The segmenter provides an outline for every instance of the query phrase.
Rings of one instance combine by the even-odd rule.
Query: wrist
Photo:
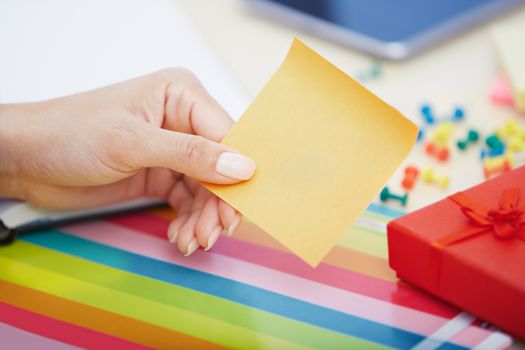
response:
[[[23,143],[23,130],[25,110],[23,104],[11,104],[7,105],[0,105],[0,197],[5,197],[23,199],[24,193],[22,186],[23,181],[20,167],[21,151]]]

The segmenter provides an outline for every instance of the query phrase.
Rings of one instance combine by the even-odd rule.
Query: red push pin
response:
[[[439,147],[435,144],[433,142],[429,142],[426,146],[425,150],[427,154],[431,155],[435,157],[440,161],[444,161],[448,160],[449,156],[449,151],[447,147]]]
[[[419,171],[416,167],[412,166],[409,166],[405,168],[404,173],[405,175],[403,179],[401,184],[404,189],[408,191],[412,189],[414,186],[416,180],[419,175]]]

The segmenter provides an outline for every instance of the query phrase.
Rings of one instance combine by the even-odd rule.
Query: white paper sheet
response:
[[[235,119],[241,114],[248,102],[246,94],[210,49],[173,0],[92,0],[88,1],[70,0],[1,0],[0,5],[0,99],[2,103],[41,100],[98,87],[152,72],[165,67],[180,66],[193,70],[211,93]]]

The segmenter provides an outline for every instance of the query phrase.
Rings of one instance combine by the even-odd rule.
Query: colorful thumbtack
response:
[[[525,150],[525,139],[519,136],[513,136],[508,142],[508,150],[512,152],[520,152]]]
[[[377,78],[382,74],[383,66],[382,61],[378,59],[373,59],[372,64],[370,70],[370,76],[373,78]]]
[[[432,139],[435,144],[442,147],[447,146],[454,130],[454,126],[452,122],[447,121],[442,123],[438,126],[433,134]]]
[[[421,141],[424,137],[424,129],[421,127],[419,127],[417,138],[416,142],[417,142]]]
[[[479,139],[479,134],[476,130],[470,129],[467,134],[466,138],[457,142],[457,145],[458,149],[462,150],[466,150],[467,147],[472,144],[476,143]]]
[[[454,122],[459,122],[464,120],[465,118],[465,114],[463,108],[459,107],[456,107],[452,116],[450,119]]]
[[[413,166],[409,166],[405,168],[404,173],[404,177],[401,184],[404,189],[408,191],[412,189],[419,175],[419,170],[415,167]]]
[[[363,71],[358,73],[357,77],[360,81],[364,82],[370,80],[376,79],[380,77],[382,73],[383,69],[383,65],[381,60],[377,59],[373,59],[371,63],[370,67]]]
[[[421,108],[421,114],[426,124],[431,125],[435,123],[435,118],[431,109],[430,105],[426,104],[424,104]]]
[[[496,134],[491,134],[493,135],[489,135],[485,140],[486,145],[491,149],[495,150],[504,148],[505,146],[504,144],[499,138]]]
[[[506,159],[499,165],[490,167],[485,165],[483,168],[484,172],[485,179],[488,179],[502,174],[511,170],[512,169],[510,161]]]
[[[511,138],[512,137],[520,135],[518,134],[523,134],[523,130],[521,130],[519,126],[517,121],[514,119],[509,119],[503,126],[503,127],[496,130],[496,135],[501,139]]]
[[[501,167],[501,166],[506,160],[512,168],[514,161],[514,157],[512,153],[508,152],[504,154],[499,156],[493,157],[488,157],[483,159],[483,166],[487,168],[492,168]]]
[[[406,205],[408,198],[408,194],[406,193],[403,195],[398,195],[394,194],[389,191],[388,187],[384,187],[380,194],[380,199],[383,203],[389,200],[395,200],[399,201],[402,206],[406,206]]]
[[[447,188],[449,184],[450,180],[450,176],[438,176],[435,172],[433,168],[429,166],[429,167],[425,168],[422,173],[421,176],[422,180],[426,183],[433,184],[435,184],[443,188]]]
[[[485,149],[481,150],[480,155],[482,159],[486,158],[490,158],[497,157],[504,155],[506,150],[506,146],[504,144],[503,147],[498,148],[494,149]]]
[[[432,142],[427,143],[427,144],[425,149],[426,153],[436,158],[440,161],[443,162],[447,160],[448,160],[450,153],[447,147],[439,147],[435,144]]]

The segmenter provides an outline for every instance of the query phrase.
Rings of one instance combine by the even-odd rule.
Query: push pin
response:
[[[483,167],[485,179],[488,179],[502,174],[511,170],[511,165],[508,159],[506,159],[498,166],[491,167],[485,166]]]
[[[383,68],[382,61],[378,59],[374,59],[371,64],[370,68],[366,70],[359,73],[358,76],[358,80],[362,81],[363,82],[370,80],[376,79],[380,77],[382,73]]]
[[[425,133],[423,128],[421,126],[418,131],[417,139],[416,142],[417,142],[421,141],[424,137],[424,133]]]
[[[504,139],[513,137],[523,133],[518,124],[516,120],[512,119],[511,119],[506,122],[502,128],[496,130],[496,134],[499,138]]]
[[[450,181],[450,177],[448,176],[440,176],[436,175],[434,170],[432,167],[428,167],[423,170],[423,171],[421,175],[422,180],[426,183],[432,183],[437,185],[445,189],[446,188],[448,187]]]
[[[372,65],[370,69],[370,76],[373,78],[377,78],[381,75],[383,66],[382,61],[378,59],[374,59],[372,63]]]
[[[466,150],[467,147],[471,144],[476,143],[479,139],[479,133],[472,129],[470,130],[469,130],[465,139],[463,140],[459,140],[457,143],[457,147],[461,150]]]
[[[497,135],[493,134],[492,134],[485,139],[485,142],[488,147],[493,150],[497,150],[504,149],[505,145],[504,144],[499,138]]]
[[[384,187],[380,194],[380,199],[383,203],[391,199],[399,201],[402,206],[406,206],[406,205],[408,198],[408,194],[406,193],[403,195],[398,195],[394,194],[389,191],[388,187]]]
[[[499,156],[486,158],[483,161],[483,166],[486,168],[494,168],[501,167],[501,166],[505,161],[508,162],[509,166],[512,167],[514,163],[514,158],[512,153],[508,152],[504,154]]]
[[[453,124],[450,122],[444,122],[438,126],[435,131],[432,138],[435,144],[436,144],[440,146],[446,146],[448,143],[451,136],[453,132],[454,128]]]
[[[424,120],[428,125],[432,125],[435,123],[435,119],[432,111],[430,105],[426,104],[424,104],[421,108],[421,113]]]
[[[514,152],[520,152],[525,150],[525,141],[522,137],[518,136],[513,136],[508,142],[508,147],[509,151]]]
[[[427,154],[431,155],[438,159],[439,161],[443,162],[449,159],[449,151],[447,147],[440,147],[433,143],[434,142],[429,142],[426,146],[425,150]]]
[[[503,143],[502,147],[493,149],[490,148],[485,150],[486,149],[482,150],[481,151],[480,155],[482,159],[486,158],[490,158],[497,157],[504,155],[506,150],[506,147]]]
[[[404,173],[405,175],[403,179],[401,184],[404,189],[408,191],[412,189],[419,175],[419,171],[416,167],[412,166],[409,166],[405,168]]]
[[[490,149],[486,150],[482,150],[481,153],[481,158],[491,157],[495,157],[503,155],[505,152],[506,148],[505,144],[501,141],[497,135],[493,134],[492,134],[485,139],[485,143],[488,147]]]
[[[451,121],[456,122],[460,122],[464,120],[465,118],[465,114],[463,108],[459,107],[456,107],[453,114],[451,118]]]

